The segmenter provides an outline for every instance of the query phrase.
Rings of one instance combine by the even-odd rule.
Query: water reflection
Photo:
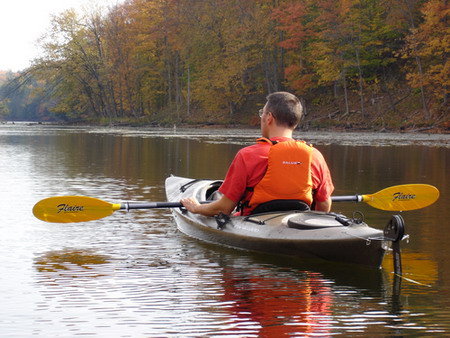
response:
[[[411,242],[402,244],[404,278],[397,280],[391,272],[391,255],[387,256],[385,270],[375,271],[319,261],[292,260],[222,248],[198,242],[179,233],[168,210],[145,210],[115,213],[111,216],[94,222],[61,225],[44,223],[32,217],[31,208],[39,199],[57,195],[81,194],[113,202],[126,200],[161,201],[165,199],[163,180],[170,174],[204,178],[222,178],[236,151],[244,145],[251,143],[258,133],[228,130],[194,130],[188,131],[91,128],[0,126],[0,196],[3,220],[0,226],[0,292],[1,296],[0,325],[4,336],[74,336],[78,335],[160,337],[183,337],[216,336],[251,337],[275,335],[309,336],[415,336],[448,335],[450,331],[450,271],[448,261],[450,234],[447,230],[448,221],[450,146],[425,147],[408,140],[408,135],[399,135],[408,146],[368,146],[395,142],[390,135],[349,135],[320,133],[305,135],[324,153],[333,172],[338,195],[375,192],[387,186],[405,183],[427,183],[438,186],[442,198],[432,207],[403,214]],[[351,215],[354,210],[363,211],[369,224],[382,230],[392,213],[375,210],[362,204],[335,203],[335,211]],[[328,145],[334,139],[338,144]]]
[[[407,298],[401,294],[402,279],[398,278],[392,283],[388,281],[387,274],[381,270],[375,270],[347,265],[333,265],[317,260],[303,260],[293,261],[266,255],[258,255],[250,253],[238,254],[234,251],[224,248],[215,250],[223,275],[223,295],[222,299],[233,319],[234,325],[223,333],[232,333],[238,336],[278,337],[289,336],[332,336],[338,332],[350,335],[395,336],[407,326],[411,329],[420,329],[420,323],[414,317],[418,315],[405,310],[404,303],[408,304]]]
[[[298,273],[301,276],[281,275],[276,277],[264,274],[265,269],[256,273],[253,269],[249,274],[241,269],[225,268],[224,273],[224,301],[233,303],[228,309],[239,319],[255,323],[259,328],[256,334],[260,337],[277,337],[297,335],[329,335],[332,330],[332,316],[333,295],[330,281],[324,280],[320,273],[307,271]]]
[[[433,288],[438,280],[438,265],[436,261],[432,259],[432,257],[424,253],[404,252],[401,254],[402,260],[403,272],[402,277],[403,283],[409,284],[408,291],[416,293],[426,293],[430,292],[429,288]],[[393,259],[391,259],[391,255],[388,255],[383,263],[383,267],[387,272],[391,272],[389,275],[390,282],[394,282],[393,265]]]
[[[91,250],[68,250],[50,251],[36,258],[34,262],[37,271],[44,273],[48,272],[55,273],[55,272],[62,273],[71,272],[75,276],[79,273],[84,271],[88,272],[90,270],[95,271],[95,265],[105,264],[109,263],[109,257],[98,254]],[[98,275],[94,274],[89,277],[97,277]]]

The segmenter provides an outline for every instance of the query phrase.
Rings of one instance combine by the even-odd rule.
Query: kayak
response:
[[[359,264],[376,268],[380,268],[386,251],[390,246],[390,242],[398,239],[387,235],[391,229],[380,230],[370,227],[361,219],[352,219],[340,214],[305,210],[297,210],[269,211],[248,216],[235,216],[219,215],[215,217],[209,217],[191,213],[183,208],[173,208],[172,213],[178,228],[181,232],[191,237],[207,242],[235,248],[259,252],[263,252],[300,258],[318,258],[330,261]],[[194,196],[200,201],[211,201],[217,198],[219,186],[223,183],[219,180],[202,180],[173,176],[169,176],[165,182],[167,201],[178,201],[183,198]]]

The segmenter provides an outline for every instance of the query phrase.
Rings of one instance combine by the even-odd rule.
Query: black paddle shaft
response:
[[[362,196],[360,195],[350,195],[346,196],[332,196],[331,198],[333,202],[345,202],[349,201],[360,202],[362,201]]]
[[[131,202],[123,202],[120,209],[130,210],[135,209],[146,209],[167,208],[179,208],[183,207],[183,206],[181,202],[151,202],[147,203]],[[212,201],[200,201],[201,204],[209,203]]]
[[[125,202],[121,204],[121,209],[129,210],[134,209],[145,209],[164,208],[173,208],[182,207],[183,205],[179,202],[160,202],[140,203],[129,202]]]

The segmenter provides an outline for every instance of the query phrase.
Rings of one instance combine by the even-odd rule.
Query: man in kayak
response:
[[[301,120],[303,108],[300,101],[295,95],[285,92],[277,92],[269,95],[266,103],[259,113],[261,120],[261,133],[263,138],[257,140],[256,144],[241,149],[236,155],[219,190],[223,195],[217,200],[207,204],[200,204],[194,197],[182,199],[181,202],[188,211],[208,216],[214,216],[222,213],[228,215],[239,206],[240,215],[249,215],[260,204],[275,200],[300,200],[313,207],[314,210],[329,212],[331,208],[331,195],[334,188],[328,167],[321,153],[316,149],[302,141],[294,141],[292,137],[293,132]]]

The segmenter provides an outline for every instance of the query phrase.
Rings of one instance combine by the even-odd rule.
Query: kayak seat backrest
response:
[[[300,200],[289,200],[282,199],[278,200],[274,200],[260,204],[252,211],[251,215],[270,212],[283,211],[307,211],[311,209],[308,204]]]

